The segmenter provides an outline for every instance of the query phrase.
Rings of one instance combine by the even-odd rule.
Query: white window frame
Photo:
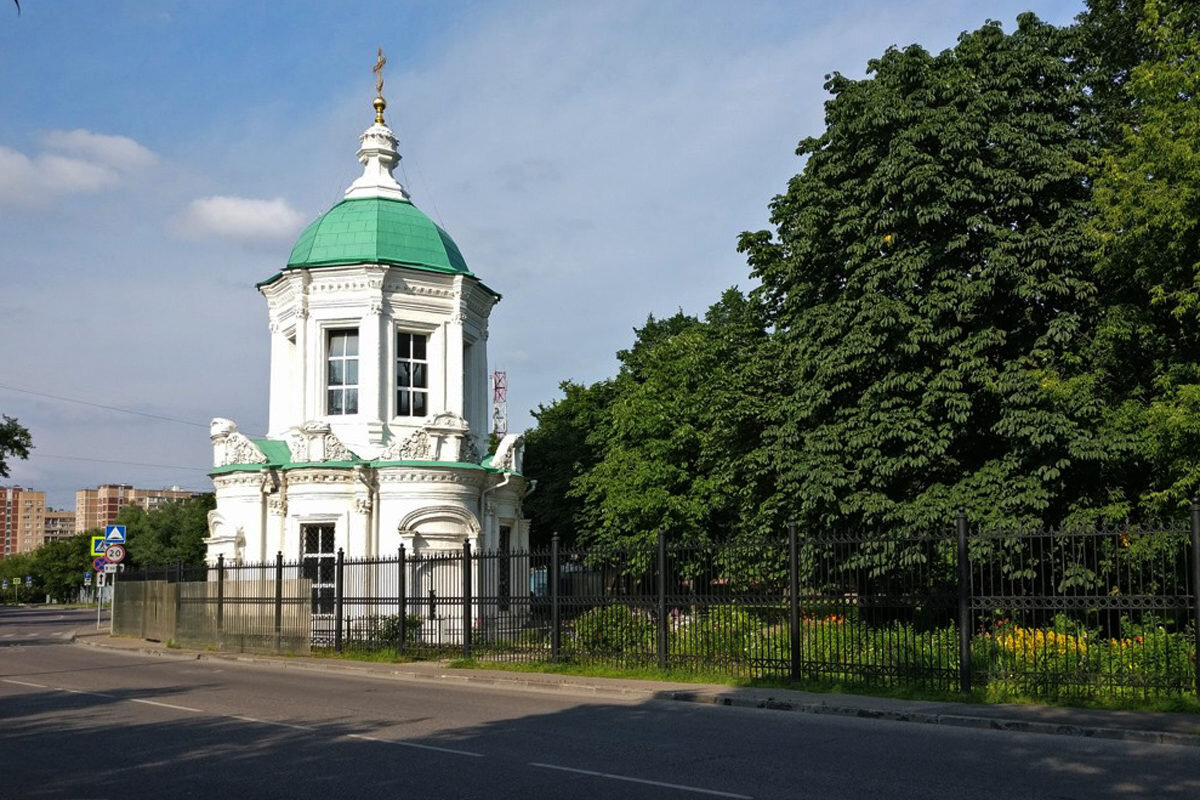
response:
[[[431,376],[430,372],[432,363],[430,358],[431,336],[429,332],[396,327],[393,334],[392,345],[393,350],[392,367],[392,400],[394,411],[394,417],[402,419],[422,419],[430,413]],[[413,354],[414,348],[412,344],[418,336],[424,342],[424,359],[417,359]],[[406,388],[399,385],[402,365],[407,365],[409,369],[410,383]],[[420,414],[415,411],[416,405],[413,401],[417,395],[423,395],[424,407]],[[409,407],[407,412],[402,411],[401,392],[408,394]],[[400,337],[408,337],[407,354],[401,355]],[[412,377],[419,371],[423,373],[423,385],[414,385]]]
[[[352,324],[342,324],[330,323],[322,326],[323,344],[322,375],[322,401],[325,416],[336,417],[357,416],[360,407],[361,373],[360,367],[363,355],[361,351],[361,333],[358,327]],[[346,364],[351,363],[351,358],[345,354],[338,356],[333,355],[333,336],[353,333],[355,345],[355,353],[353,357],[355,380],[354,384],[342,383],[335,387],[330,384],[330,366],[336,358],[342,361],[344,371]],[[342,411],[336,412],[332,410],[331,395],[335,390],[342,393]],[[346,406],[345,399],[348,391],[354,392],[354,412],[345,411]]]

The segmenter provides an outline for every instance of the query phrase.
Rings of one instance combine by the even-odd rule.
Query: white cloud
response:
[[[131,171],[149,166],[157,160],[157,154],[130,138],[117,135],[98,134],[84,129],[77,129],[70,131],[50,131],[43,139],[44,146],[50,149],[89,156],[101,164],[123,171]]]
[[[36,206],[56,197],[73,194],[95,192],[117,186],[131,173],[154,163],[158,157],[152,151],[128,137],[100,134],[81,129],[70,131],[51,131],[42,138],[43,151],[31,157],[11,148],[0,146],[0,204]]]
[[[211,196],[193,200],[173,224],[177,234],[186,238],[216,237],[247,243],[287,241],[296,233],[305,221],[304,216],[280,197],[268,200],[231,196]]]

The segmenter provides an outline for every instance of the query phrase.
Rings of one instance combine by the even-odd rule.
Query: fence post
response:
[[[560,574],[559,565],[560,537],[556,531],[551,538],[551,558],[548,575],[551,610],[551,662],[558,662],[560,657],[561,634],[560,625],[559,580]]]
[[[472,595],[471,556],[471,548],[469,540],[463,542],[462,591],[462,652],[463,658],[471,658]]]
[[[1193,620],[1193,641],[1195,657],[1195,679],[1197,695],[1200,698],[1200,498],[1193,498],[1191,505],[1191,590],[1193,605],[1192,612]]]
[[[282,613],[283,556],[281,551],[277,551],[275,570],[275,596],[274,619],[274,648],[275,652],[279,652],[281,643]]]
[[[789,553],[789,620],[790,642],[790,679],[797,682],[800,678],[801,646],[801,621],[798,540],[795,522],[791,521],[788,525]]]
[[[971,580],[967,541],[968,537],[968,526],[967,517],[964,510],[960,508],[956,517],[957,539],[957,557],[959,592],[958,605],[959,627],[959,654],[960,664],[959,671],[960,691],[965,694],[971,692],[971,616],[970,612]]]
[[[216,626],[219,642],[223,631],[224,581],[224,555],[219,553],[217,561],[217,603]]]
[[[343,549],[339,547],[336,555],[335,594],[335,652],[342,652],[343,646],[343,620],[344,598],[344,554]]]
[[[172,634],[172,638],[178,641],[180,637],[179,632],[180,631],[182,603],[182,560],[178,560],[176,567],[175,598],[174,597],[175,613],[174,624]],[[110,607],[110,618],[114,610]],[[115,605],[115,592],[112,598]]]
[[[667,643],[668,626],[666,603],[666,554],[665,535],[661,527],[657,530],[657,611],[658,615],[657,638],[657,660],[659,669],[665,670],[668,664]]]
[[[406,553],[404,545],[400,545],[398,549],[398,624],[399,640],[396,651],[401,652],[405,646],[407,633],[406,627],[407,609],[406,562]]]

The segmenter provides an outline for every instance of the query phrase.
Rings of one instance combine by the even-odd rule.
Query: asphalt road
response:
[[[374,679],[326,672],[301,672],[245,663],[158,658],[64,644],[72,629],[95,624],[94,613],[0,608],[0,798],[521,798],[817,798],[835,800],[855,798],[1200,798],[1200,748],[1095,740],[654,701],[649,702]]]

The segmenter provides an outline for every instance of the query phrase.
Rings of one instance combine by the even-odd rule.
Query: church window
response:
[[[428,379],[427,336],[420,334],[398,332],[396,339],[396,415],[423,417],[428,414]]]
[[[335,330],[329,332],[327,364],[327,406],[326,413],[330,415],[358,414],[358,332],[353,330]]]
[[[305,524],[301,526],[302,552],[302,576],[311,582],[312,614],[334,614],[335,596],[335,575],[336,557],[334,547],[334,526],[330,524]]]

